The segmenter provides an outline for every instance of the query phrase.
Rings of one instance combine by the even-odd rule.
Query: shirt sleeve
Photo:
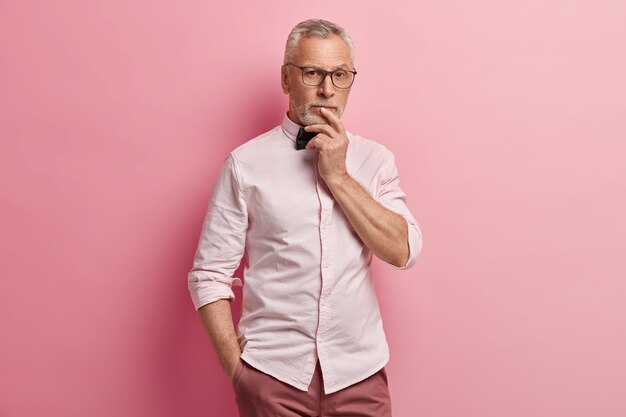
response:
[[[380,184],[377,201],[386,208],[404,217],[407,223],[408,233],[407,243],[409,248],[409,254],[408,259],[405,265],[399,267],[389,263],[394,269],[404,270],[410,268],[414,265],[421,250],[423,242],[421,229],[420,225],[408,209],[406,195],[400,187],[400,181],[398,171],[395,162],[395,157],[391,151],[387,150],[383,153],[386,157],[381,168]]]
[[[231,286],[242,286],[242,279],[232,276],[239,265],[244,254],[246,233],[248,226],[247,206],[241,188],[235,161],[232,152],[226,159],[213,189],[191,270],[188,274],[188,287],[196,311],[204,305],[222,299],[235,299]]]

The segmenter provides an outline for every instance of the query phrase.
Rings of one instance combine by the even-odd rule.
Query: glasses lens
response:
[[[324,73],[319,70],[315,68],[303,68],[302,71],[303,80],[306,85],[315,86],[320,85],[324,77]]]
[[[351,72],[343,70],[338,70],[332,73],[332,80],[334,85],[339,88],[348,88],[352,85],[354,78],[354,74]]]

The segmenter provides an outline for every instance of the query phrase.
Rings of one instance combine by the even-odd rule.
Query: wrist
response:
[[[347,171],[343,171],[343,172],[336,174],[330,175],[325,178],[324,179],[328,186],[331,187],[340,187],[347,184],[348,182],[351,178]]]

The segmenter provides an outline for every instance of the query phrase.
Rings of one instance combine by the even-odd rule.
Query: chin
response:
[[[316,124],[322,124],[326,123],[325,119],[324,119],[320,116],[312,114],[308,112],[305,112],[300,114],[300,119],[303,126],[306,126]]]
[[[316,124],[328,124],[327,120],[321,116],[316,114],[312,114],[312,112],[307,111],[300,114],[300,118],[303,126],[306,126]],[[339,118],[341,117],[341,111],[338,109],[336,113]]]

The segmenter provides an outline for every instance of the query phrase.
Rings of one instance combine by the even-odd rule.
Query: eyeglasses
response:
[[[302,80],[305,85],[312,86],[318,86],[322,84],[328,75],[330,75],[332,83],[336,88],[342,89],[346,89],[350,88],[354,81],[354,79],[357,73],[356,70],[339,69],[332,71],[328,71],[315,67],[303,67],[290,63],[284,65],[290,65],[300,69],[302,74]]]

